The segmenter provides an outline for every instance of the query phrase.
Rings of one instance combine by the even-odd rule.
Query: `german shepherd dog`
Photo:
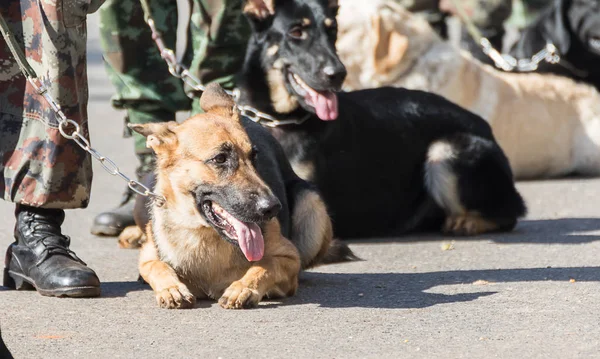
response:
[[[147,144],[158,156],[153,189],[166,198],[165,204],[149,203],[146,197],[139,196],[136,206],[137,224],[146,228],[146,240],[140,252],[139,270],[142,277],[153,289],[160,306],[166,308],[192,307],[197,298],[214,298],[225,308],[247,308],[255,306],[265,295],[273,298],[295,294],[299,270],[316,264],[347,259],[353,256],[346,245],[332,239],[332,226],[324,203],[310,185],[295,175],[276,140],[257,124],[240,118],[230,97],[217,85],[210,85],[201,98],[201,106],[205,112],[178,124],[174,122],[129,125],[132,129],[147,137]]]
[[[342,237],[393,236],[417,229],[440,229],[455,235],[472,235],[490,231],[511,230],[526,210],[523,200],[514,185],[512,172],[506,157],[492,135],[491,127],[480,117],[435,94],[396,88],[382,88],[337,94],[347,73],[336,53],[336,16],[339,4],[334,0],[246,0],[243,9],[253,28],[243,68],[239,78],[240,94],[239,103],[252,106],[283,120],[294,119],[302,124],[278,126],[270,131],[280,142],[296,173],[315,184],[323,197],[332,217],[335,235]]]

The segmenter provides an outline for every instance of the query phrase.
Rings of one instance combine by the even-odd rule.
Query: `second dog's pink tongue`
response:
[[[324,121],[329,121],[337,119],[338,115],[338,105],[337,96],[335,92],[330,91],[326,91],[318,92],[313,90],[308,92],[310,99],[315,108],[316,113],[319,118]]]
[[[264,256],[264,239],[260,227],[255,223],[244,223],[234,218],[230,217],[229,220],[234,227],[237,235],[240,248],[245,256],[250,261],[258,261]]]

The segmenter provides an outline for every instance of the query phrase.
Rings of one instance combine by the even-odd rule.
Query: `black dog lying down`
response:
[[[491,231],[512,229],[526,210],[522,199],[514,186],[512,174],[507,159],[493,137],[491,129],[484,120],[437,95],[397,88],[384,88],[336,94],[344,79],[346,72],[335,51],[337,2],[329,0],[249,0],[244,9],[254,28],[240,80],[241,95],[239,103],[252,105],[281,119],[305,120],[301,124],[276,127],[270,131],[280,142],[297,173],[316,184],[327,204],[333,220],[335,234],[342,237],[391,236],[417,229],[443,229],[451,234],[470,235]]]
[[[600,0],[554,0],[553,4],[539,16],[535,23],[523,30],[517,43],[513,45],[510,54],[518,58],[529,58],[539,51],[549,42],[553,43],[557,48],[561,56],[561,62],[557,64],[552,64],[545,62],[541,62],[538,72],[545,72],[558,74],[591,84],[600,90]]]

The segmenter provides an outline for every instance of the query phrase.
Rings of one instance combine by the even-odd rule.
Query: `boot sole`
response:
[[[125,228],[117,227],[113,227],[101,225],[93,225],[90,231],[92,235],[102,236],[115,237],[119,235],[124,229]]]
[[[4,272],[4,280],[3,285],[11,289],[22,290],[37,290],[38,293],[44,296],[59,297],[71,297],[75,298],[84,297],[95,297],[99,296],[101,291],[99,287],[88,286],[78,287],[69,287],[52,290],[41,289],[36,287],[32,279],[20,273],[12,271],[5,267]]]

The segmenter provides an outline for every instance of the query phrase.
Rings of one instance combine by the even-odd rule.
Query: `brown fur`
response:
[[[301,254],[303,268],[307,268],[320,263],[327,253],[331,245],[333,234],[332,224],[329,218],[325,204],[316,192],[309,191],[305,191],[300,197],[295,206],[292,216],[292,236],[298,244],[298,249]]]
[[[250,162],[251,144],[239,121],[238,115],[232,111],[233,102],[216,91],[213,85],[203,96],[202,106],[207,113],[195,116],[178,125],[174,123],[141,125],[131,125],[133,129],[147,136],[147,143],[157,154],[157,182],[155,190],[166,198],[164,206],[152,206],[152,220],[146,228],[147,241],[142,246],[139,264],[140,275],[153,287],[158,304],[165,308],[184,308],[193,306],[196,298],[216,298],[223,308],[246,308],[256,306],[264,296],[277,297],[293,295],[297,289],[301,258],[295,246],[287,239],[282,236],[277,219],[272,219],[263,225],[265,246],[264,255],[260,261],[249,262],[237,247],[224,240],[204,219],[198,212],[194,197],[189,194],[199,182],[217,184],[225,180],[238,186],[252,188],[266,186]],[[302,200],[306,204],[301,204],[295,212],[299,212],[293,220],[294,226],[293,236],[305,236],[311,244],[304,249],[303,262],[313,263],[326,254],[331,242],[331,223],[319,197],[309,192]],[[235,173],[222,180],[205,162],[225,141],[232,144],[240,159]]]
[[[373,60],[372,58],[376,73],[386,73],[392,70],[404,56],[408,48],[408,39],[404,36],[400,36],[397,32],[386,30],[386,24],[377,13],[372,20],[374,29],[378,29],[373,34],[376,45],[373,52]]]
[[[476,213],[464,213],[464,214],[453,216],[452,215],[447,217],[443,228],[444,233],[455,235],[462,235],[471,236],[494,231],[498,229],[499,225],[496,223],[485,219]]]
[[[289,93],[285,85],[284,75],[280,69],[276,68],[268,70],[267,78],[271,96],[273,108],[279,113],[289,113],[295,110],[299,107],[298,101],[296,97]]]
[[[146,241],[146,237],[144,232],[141,228],[136,225],[130,226],[125,228],[118,237],[118,244],[120,248],[125,249],[136,249],[141,247]]]
[[[300,266],[298,252],[291,242],[281,236],[277,220],[272,220],[264,227],[265,253],[262,259],[256,262],[248,262],[236,247],[225,241],[210,227],[201,227],[196,229],[180,228],[176,225],[163,224],[161,217],[160,223],[164,225],[159,229],[151,221],[146,232],[148,240],[142,247],[139,263],[140,274],[153,288],[158,304],[164,308],[184,308],[193,306],[195,299],[217,298],[221,307],[232,309],[255,307],[265,295],[269,297],[281,297],[293,295],[297,289]]]
[[[561,176],[572,172],[589,175],[600,175],[600,94],[593,87],[556,76],[531,73],[517,74],[501,72],[472,58],[469,54],[441,40],[425,20],[406,11],[392,0],[340,0],[339,31],[337,46],[341,58],[348,70],[345,87],[352,90],[384,86],[395,86],[428,91],[438,94],[479,115],[490,123],[495,137],[508,158],[516,178],[521,179]]]

